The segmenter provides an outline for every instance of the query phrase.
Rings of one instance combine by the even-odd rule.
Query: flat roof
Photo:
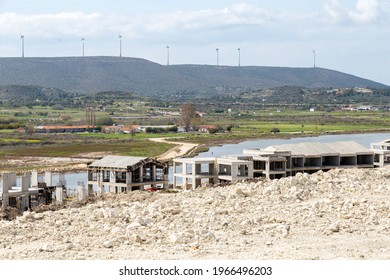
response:
[[[307,142],[295,144],[291,144],[273,145],[265,149],[284,150],[290,150],[292,155],[318,156],[325,155],[346,155],[367,154],[372,153],[369,149],[353,141],[341,141],[337,142],[328,143],[314,142]]]
[[[127,168],[128,166],[132,166],[140,162],[141,161],[148,159],[147,157],[142,157],[122,156],[106,156],[103,158],[95,161],[90,164],[89,167],[101,167],[122,168]]]
[[[216,157],[204,157],[202,158],[176,158],[173,160],[174,162],[183,163],[195,164],[198,163],[211,163],[215,161],[216,159]]]

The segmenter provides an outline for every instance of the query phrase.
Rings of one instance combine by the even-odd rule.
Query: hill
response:
[[[68,92],[87,93],[106,91],[120,91],[135,92],[143,95],[154,96],[206,96],[210,94],[244,92],[258,90],[266,88],[284,86],[298,86],[310,88],[323,87],[341,88],[354,87],[389,88],[386,85],[351,75],[323,68],[295,68],[279,67],[245,66],[179,65],[164,66],[144,59],[125,57],[52,57],[50,58],[0,58],[0,85],[30,85],[48,88],[57,88]]]

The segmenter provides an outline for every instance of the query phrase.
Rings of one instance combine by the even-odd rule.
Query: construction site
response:
[[[263,178],[273,180],[305,173],[309,174],[338,168],[342,169],[383,167],[390,164],[390,140],[371,144],[369,149],[352,141],[327,143],[313,142],[294,144],[273,145],[263,149],[244,149],[242,154],[203,158],[173,158],[171,180],[169,180],[169,162],[146,157],[116,156],[107,156],[87,164],[87,172],[86,185],[82,182],[78,182],[77,186],[72,186],[76,191],[71,195],[72,199],[82,200],[89,196],[103,195],[105,193],[126,193],[138,190],[145,190],[154,191],[171,189],[180,190],[195,189],[205,185],[209,186],[217,184],[229,184],[239,181]],[[52,203],[63,204],[64,199],[70,199],[64,173],[60,173],[58,182],[53,183],[53,173],[48,171],[41,173],[34,171],[21,174],[13,173],[0,173],[0,208],[13,207],[22,212],[42,204],[47,205]]]

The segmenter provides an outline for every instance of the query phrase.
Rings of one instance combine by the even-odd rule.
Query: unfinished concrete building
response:
[[[377,143],[371,143],[370,146],[370,150],[374,152],[374,165],[377,167],[383,167],[390,164],[390,139]]]
[[[179,185],[183,189],[194,189],[202,185],[203,181],[212,184],[217,181],[215,158],[210,158],[179,158],[173,160],[173,188],[176,189]]]
[[[168,164],[156,160],[151,158],[143,157],[117,156],[107,156],[103,158],[95,161],[88,165],[88,193],[92,192],[94,185],[97,186],[101,194],[106,191],[116,193],[126,192],[136,190],[143,190],[147,188],[158,189],[165,189],[168,185]]]
[[[352,141],[343,141],[345,142],[324,143],[316,142],[312,142],[293,144],[274,145],[263,149],[246,149],[243,153],[247,155],[252,155],[253,160],[258,162],[254,167],[256,173],[271,179],[289,176],[293,176],[298,172],[314,173],[320,170],[327,171],[333,168],[353,168],[351,167],[365,168],[374,167],[374,153],[368,149],[357,143]]]
[[[312,142],[293,144],[275,145],[262,149],[245,149],[242,155],[228,155],[221,158],[186,158],[174,159],[174,188],[179,187],[186,189],[189,187],[193,189],[200,186],[202,182],[213,183],[227,181],[225,182],[261,177],[265,177],[271,179],[276,179],[288,176],[294,176],[297,172],[314,173],[320,170],[327,171],[333,168],[370,168],[374,167],[374,152],[353,141],[346,141],[344,142],[324,143]],[[382,152],[390,156],[390,140],[387,144],[383,144],[382,147],[387,147],[389,152]]]
[[[201,186],[202,183],[213,184],[220,182],[231,182],[237,180],[243,180],[252,178],[253,174],[253,165],[252,161],[229,158],[221,158],[212,157],[208,158],[182,158],[174,159],[173,164],[173,188],[194,189]]]
[[[0,176],[0,207],[4,208],[10,206],[18,209],[22,212],[26,210],[42,204],[50,204],[55,199],[62,202],[62,198],[66,195],[66,189],[65,185],[64,174],[60,174],[59,182],[54,187],[52,181],[52,172],[46,172],[42,175],[36,171],[31,172],[27,172],[19,176],[15,172],[1,173]],[[42,177],[41,181],[37,178]]]

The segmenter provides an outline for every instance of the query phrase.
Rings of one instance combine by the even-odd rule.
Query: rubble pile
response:
[[[127,194],[109,194],[88,204],[76,207],[38,213],[29,211],[12,221],[0,220],[0,259],[389,259],[390,252],[390,168],[372,169],[337,169],[326,172],[318,172],[312,175],[299,173],[295,177],[249,182],[239,182],[223,187],[203,187],[193,191],[151,193],[138,191]]]

